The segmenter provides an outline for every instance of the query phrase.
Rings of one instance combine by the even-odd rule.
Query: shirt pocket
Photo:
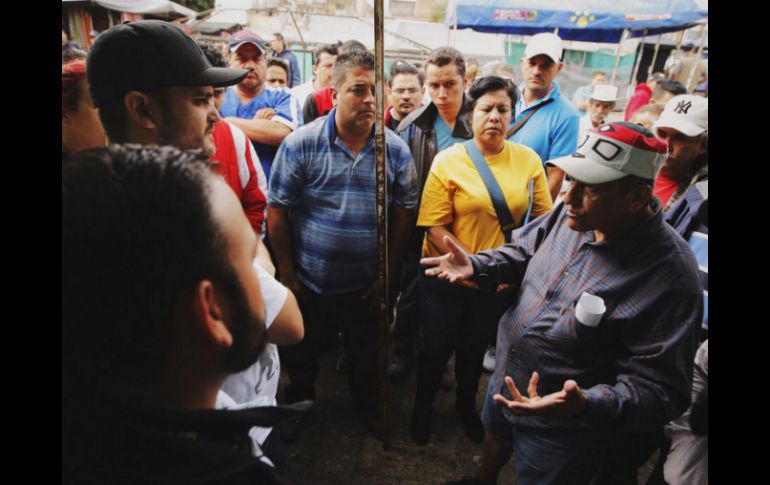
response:
[[[556,326],[549,336],[552,341],[554,354],[552,358],[561,360],[561,364],[567,367],[569,374],[573,371],[577,373],[583,372],[596,367],[598,363],[602,361],[604,353],[608,350],[606,345],[609,341],[609,336],[611,332],[611,322],[608,317],[613,308],[613,303],[604,298],[606,309],[598,325],[592,327],[581,323],[576,316],[576,306],[580,298],[578,296],[561,310],[560,325]]]

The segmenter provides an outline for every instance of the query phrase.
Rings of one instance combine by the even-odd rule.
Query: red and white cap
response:
[[[588,184],[600,184],[617,180],[629,175],[633,175],[648,180],[654,180],[668,154],[667,144],[639,125],[626,122],[614,122],[599,126],[588,132],[584,140],[572,155],[551,160],[547,162],[563,170],[569,177]]]

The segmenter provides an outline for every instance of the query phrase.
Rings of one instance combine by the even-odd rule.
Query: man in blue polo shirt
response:
[[[265,176],[269,181],[273,159],[279,146],[286,136],[301,124],[297,107],[288,91],[272,89],[265,86],[267,66],[265,42],[258,34],[249,30],[242,30],[233,35],[229,42],[231,67],[246,69],[250,72],[240,83],[227,89],[220,111],[221,116],[242,130],[252,142],[259,157]]]
[[[288,136],[278,151],[269,188],[270,215],[268,229],[277,260],[280,279],[298,297],[305,324],[305,339],[299,344],[282,348],[281,361],[291,380],[285,391],[286,402],[315,398],[314,386],[317,375],[322,330],[330,325],[338,323],[343,333],[349,368],[349,385],[358,411],[368,429],[377,435],[378,402],[376,385],[377,327],[376,305],[378,266],[377,250],[375,162],[373,128],[375,119],[374,74],[374,56],[367,51],[353,50],[339,56],[333,69],[332,95],[336,105],[328,115]],[[397,284],[399,268],[415,218],[417,199],[417,178],[409,147],[392,132],[386,131],[389,217],[389,267],[391,284]],[[389,295],[396,296],[395,286]]]
[[[560,37],[551,33],[542,33],[533,36],[528,43],[520,63],[524,79],[519,89],[522,94],[516,104],[514,126],[526,117],[531,116],[509,139],[514,142],[523,144],[537,152],[544,164],[552,159],[570,155],[576,151],[579,126],[579,115],[567,98],[561,95],[559,85],[555,79],[564,66],[561,60],[563,52]],[[564,177],[564,172],[556,166],[546,166],[551,197],[555,200],[560,190]]]

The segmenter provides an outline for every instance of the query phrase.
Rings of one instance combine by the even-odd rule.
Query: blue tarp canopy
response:
[[[694,26],[700,20],[708,18],[708,12],[702,9],[692,0],[580,0],[573,2],[562,0],[453,0],[447,6],[445,25],[452,27],[456,24],[458,29],[469,28],[479,32],[531,35],[542,32],[552,32],[558,27],[558,35],[565,40],[593,42],[616,43],[620,41],[624,29],[629,29],[630,37],[639,37],[643,35],[653,35],[682,30]],[[567,8],[571,3],[574,8]]]

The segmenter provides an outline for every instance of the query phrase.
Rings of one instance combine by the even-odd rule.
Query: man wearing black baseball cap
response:
[[[213,88],[236,84],[249,73],[244,69],[213,68],[195,41],[176,25],[157,20],[144,20],[115,26],[100,34],[89,53],[87,63],[88,81],[93,101],[110,142],[170,145],[183,149],[202,149],[211,156],[215,149],[212,136],[213,125],[219,117],[213,103]]]

